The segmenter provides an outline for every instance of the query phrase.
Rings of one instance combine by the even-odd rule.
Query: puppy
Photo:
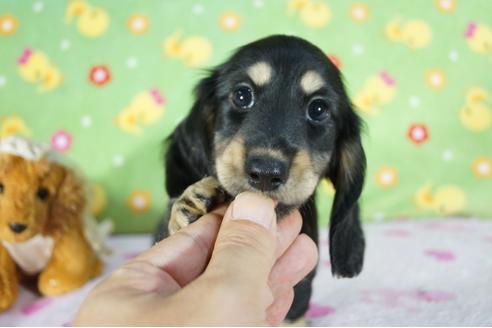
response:
[[[214,69],[196,87],[196,100],[189,114],[177,127],[168,140],[169,144],[165,158],[167,191],[171,199],[169,208],[155,235],[157,241],[183,228],[219,204],[232,198],[244,190],[261,193],[278,201],[276,210],[279,220],[295,207],[299,209],[303,218],[302,232],[307,234],[317,243],[318,239],[317,216],[314,191],[321,178],[330,178],[336,189],[330,220],[330,256],[333,276],[353,277],[362,270],[365,243],[359,219],[358,199],[363,187],[366,163],[360,137],[361,120],[355,113],[344,89],[340,73],[321,50],[309,42],[293,36],[274,35],[243,46],[227,61]],[[301,317],[308,308],[314,271],[295,287],[295,298],[286,319],[295,320]]]

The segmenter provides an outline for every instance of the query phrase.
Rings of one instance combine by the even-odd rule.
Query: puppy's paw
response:
[[[169,221],[168,230],[170,235],[185,227],[199,218],[208,212],[217,205],[225,201],[225,193],[221,188],[217,179],[213,177],[207,177],[191,185],[190,185],[174,203],[171,210],[171,216]]]

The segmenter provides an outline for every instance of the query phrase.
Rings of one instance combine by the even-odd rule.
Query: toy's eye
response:
[[[40,187],[37,192],[37,194],[38,198],[42,200],[46,200],[49,196],[49,192],[46,188],[42,187]]]
[[[322,121],[328,117],[330,113],[329,108],[329,106],[324,100],[320,99],[315,99],[309,104],[307,114],[308,117],[311,121],[318,122]]]
[[[254,97],[252,88],[246,85],[238,85],[233,91],[231,97],[232,95],[232,101],[236,107],[244,109],[252,107],[254,104]]]
[[[0,184],[0,193],[3,193],[5,189],[4,185],[1,183]]]

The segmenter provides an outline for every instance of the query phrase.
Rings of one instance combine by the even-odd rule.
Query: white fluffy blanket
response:
[[[408,220],[366,225],[367,251],[363,273],[355,279],[335,279],[331,277],[325,229],[321,231],[321,256],[310,309],[306,315],[310,324],[317,326],[462,326],[467,325],[492,327],[492,221],[469,219],[440,219],[436,220]],[[9,311],[0,315],[0,326],[56,326],[69,325],[79,305],[95,282],[91,282],[80,290],[57,298],[41,298],[23,289],[16,305]],[[116,251],[107,261],[106,274],[148,246],[149,236],[117,236],[110,238],[109,244]]]

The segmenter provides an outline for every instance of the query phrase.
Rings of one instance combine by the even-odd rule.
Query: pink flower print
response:
[[[446,302],[455,299],[455,295],[448,292],[438,290],[402,289],[403,290],[393,289],[377,289],[375,290],[368,290],[362,291],[362,300],[367,303],[374,304],[379,304],[388,307],[392,307],[405,309],[410,312],[417,312],[422,306],[426,306],[422,302]]]
[[[108,67],[104,65],[98,65],[91,67],[91,68],[89,72],[89,80],[95,85],[100,87],[103,86],[108,83],[111,79],[111,73]]]
[[[452,294],[447,292],[436,290],[419,290],[414,293],[413,297],[416,299],[428,302],[442,302],[452,300],[456,297]]]
[[[421,144],[425,142],[429,139],[429,135],[427,126],[424,124],[412,124],[409,129],[407,136],[413,143],[417,144]]]
[[[341,59],[337,56],[333,54],[328,54],[327,56],[330,61],[336,66],[336,68],[340,70],[342,68],[342,64]]]
[[[52,298],[42,298],[35,301],[35,302],[24,305],[21,309],[21,313],[26,316],[28,316],[32,315],[51,304],[53,300]]]
[[[320,304],[311,303],[307,312],[306,313],[306,317],[309,319],[320,317],[324,316],[329,315],[335,312],[334,308],[330,306],[318,305]]]
[[[463,232],[472,231],[475,229],[474,228],[464,223],[435,221],[436,222],[430,222],[423,224],[422,225],[423,228],[428,229],[446,230],[454,232]]]
[[[438,261],[443,262],[447,262],[455,260],[455,256],[453,252],[445,250],[429,249],[424,252],[425,256],[426,255],[433,258]]]
[[[62,153],[67,151],[70,149],[72,142],[72,137],[68,132],[61,130],[59,131],[58,131],[52,136],[51,141],[52,148],[57,151],[62,152]]]

